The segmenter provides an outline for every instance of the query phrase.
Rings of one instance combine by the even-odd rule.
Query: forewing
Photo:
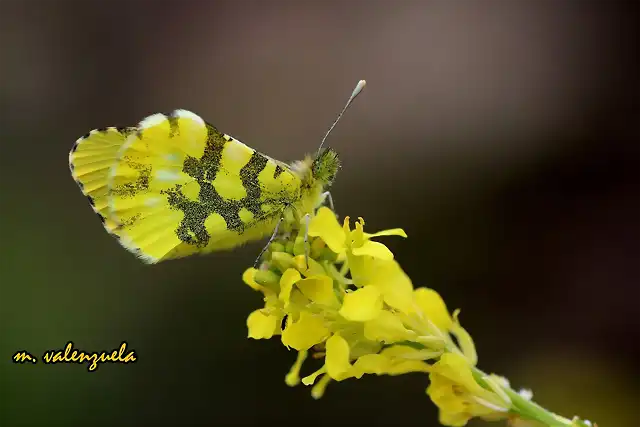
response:
[[[144,260],[151,263],[173,258],[235,247],[250,240],[259,239],[272,231],[283,210],[300,197],[300,180],[296,175],[276,162],[227,135],[222,134],[195,114],[184,110],[178,110],[169,115],[155,114],[143,120],[135,132],[128,135],[118,151],[116,160],[109,170],[106,196],[108,216],[116,225],[115,231],[123,245]]]

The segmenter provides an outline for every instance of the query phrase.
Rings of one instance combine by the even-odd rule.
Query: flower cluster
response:
[[[260,269],[250,268],[243,275],[244,282],[263,294],[265,305],[247,316],[248,336],[254,339],[268,339],[278,335],[286,348],[298,350],[297,359],[284,381],[291,386],[299,384],[312,385],[311,395],[319,399],[330,382],[362,377],[366,374],[393,375],[415,372],[427,373],[431,382],[425,392],[440,409],[440,423],[450,426],[464,426],[473,416],[491,420],[512,418],[520,412],[513,401],[528,402],[529,394],[512,392],[505,378],[483,373],[476,368],[477,356],[472,338],[460,324],[457,310],[451,315],[439,294],[433,288],[415,288],[386,245],[372,239],[384,236],[407,236],[402,229],[393,229],[371,234],[364,232],[364,220],[360,217],[352,230],[350,220],[347,216],[341,226],[331,209],[321,208],[309,223],[307,244],[302,233],[282,236],[271,244]],[[301,378],[302,366],[309,355],[325,362],[319,369]],[[558,417],[556,426],[571,426],[571,421]]]

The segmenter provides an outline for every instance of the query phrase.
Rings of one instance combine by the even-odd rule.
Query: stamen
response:
[[[473,395],[472,398],[478,403],[490,409],[500,412],[507,412],[508,408],[501,407],[485,400],[477,396]]]
[[[301,381],[299,376],[302,365],[306,359],[308,352],[305,350],[298,352],[297,358],[294,364],[285,378],[285,383],[289,386],[294,386],[296,385]]]
[[[331,381],[331,377],[330,376],[325,374],[320,379],[312,388],[311,392],[311,396],[315,399],[320,399],[324,394],[327,386],[330,382]]]

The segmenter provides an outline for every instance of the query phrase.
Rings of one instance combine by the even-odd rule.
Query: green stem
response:
[[[565,427],[574,425],[572,421],[568,419],[555,414],[532,401],[526,399],[509,387],[502,388],[512,401],[511,411],[524,419],[536,421],[544,424],[549,427]],[[479,384],[485,388],[490,389],[484,379],[487,374],[477,368],[473,367],[472,370],[474,377]]]

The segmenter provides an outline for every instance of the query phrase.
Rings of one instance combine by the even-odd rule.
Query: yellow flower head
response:
[[[265,305],[248,316],[247,323],[250,338],[266,339],[279,335],[284,346],[298,351],[297,361],[284,379],[288,385],[313,384],[312,395],[320,398],[330,380],[340,381],[350,378],[361,378],[364,374],[395,375],[411,372],[430,372],[430,362],[438,359],[449,345],[454,345],[449,333],[454,333],[459,324],[448,312],[444,303],[436,291],[424,288],[414,290],[411,281],[395,260],[390,250],[385,245],[370,239],[381,236],[407,236],[400,228],[371,234],[364,232],[364,221],[360,217],[353,230],[347,217],[340,226],[333,211],[322,207],[309,224],[311,256],[306,263],[300,236],[291,236],[274,242],[267,254],[267,259],[260,269],[249,268],[242,278],[253,289],[263,294]],[[301,379],[300,373],[310,351],[317,358],[324,358],[324,364],[319,370]]]
[[[254,339],[268,339],[278,335],[284,347],[298,351],[296,361],[284,379],[290,387],[301,383],[311,386],[311,396],[321,398],[329,382],[361,377],[366,374],[397,375],[413,372],[427,373],[431,383],[425,391],[439,408],[440,422],[448,426],[464,426],[473,416],[491,420],[508,418],[512,421],[519,419],[518,407],[527,402],[528,393],[514,393],[505,378],[484,374],[475,368],[477,357],[472,337],[459,323],[459,309],[451,314],[442,298],[434,289],[415,287],[385,245],[371,239],[382,236],[406,236],[403,230],[398,228],[371,234],[364,232],[364,220],[360,217],[353,230],[348,217],[340,224],[331,210],[322,207],[309,223],[308,242],[300,232],[303,228],[281,235],[270,245],[260,269],[250,268],[245,271],[242,281],[263,295],[264,306],[252,312],[247,318],[248,336]],[[546,418],[548,426],[589,427],[588,422],[566,419],[554,415]],[[321,369],[302,377],[303,364],[309,356],[324,361]]]
[[[501,392],[500,385],[495,378],[485,377],[485,382],[490,383],[494,391],[486,389],[479,385],[474,378],[468,359],[457,353],[445,353],[440,358],[438,362],[433,365],[429,376],[431,383],[427,389],[427,393],[440,410],[440,423],[449,426],[464,426],[473,417],[482,417],[490,419],[505,418],[512,403],[507,395]]]
[[[388,260],[393,259],[393,254],[384,244],[370,240],[372,237],[385,236],[398,236],[407,237],[406,233],[400,228],[382,231],[378,233],[370,234],[364,232],[364,220],[360,217],[355,224],[355,229],[351,230],[349,217],[345,217],[342,227],[338,222],[334,213],[326,207],[322,207],[318,211],[309,224],[309,228],[308,235],[314,237],[320,237],[332,251],[339,255],[342,255],[348,252],[353,255],[358,256],[370,256],[374,258]]]

